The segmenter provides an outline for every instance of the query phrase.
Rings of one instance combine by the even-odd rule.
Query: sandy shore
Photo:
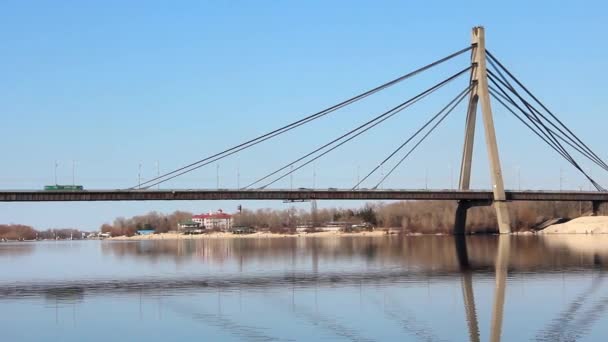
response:
[[[174,232],[158,234],[140,235],[129,237],[124,236],[109,238],[109,240],[149,240],[192,239],[241,239],[264,238],[297,238],[320,237],[351,237],[355,236],[362,237],[387,236],[386,230],[377,230],[371,232],[349,233],[335,231],[327,232],[304,233],[290,234],[279,234],[267,232],[258,232],[251,234],[235,234],[222,232],[194,235],[185,235]],[[574,219],[565,223],[552,225],[538,232],[538,234],[608,234],[608,216],[587,216]],[[513,235],[520,235],[533,234],[532,232],[517,232]],[[410,235],[422,235],[420,234],[407,234]]]
[[[561,224],[552,225],[538,232],[542,234],[608,234],[608,216],[588,216],[584,217],[580,217]]]
[[[296,238],[301,237],[305,238],[310,237],[349,237],[356,236],[363,237],[386,236],[387,234],[383,229],[370,232],[351,233],[339,232],[321,232],[309,233],[287,234],[280,234],[265,232],[258,232],[251,234],[235,234],[222,232],[194,235],[185,235],[173,232],[167,233],[144,235],[138,235],[130,237],[123,236],[110,238],[106,240],[136,240],[189,239],[240,239],[263,238]]]
[[[544,242],[553,248],[565,248],[571,250],[572,252],[579,253],[583,255],[601,255],[605,256],[608,255],[608,235],[588,236],[590,235],[578,234],[574,235],[570,234],[548,234],[543,237]]]

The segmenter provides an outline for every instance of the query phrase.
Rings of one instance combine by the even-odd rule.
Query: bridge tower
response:
[[[502,234],[510,233],[511,227],[500,162],[493,117],[488,86],[488,82],[486,65],[485,32],[483,27],[479,26],[472,29],[472,59],[471,80],[473,88],[470,94],[465,129],[465,136],[461,166],[459,185],[459,190],[470,190],[471,170],[476,118],[478,101],[480,102],[487,149],[491,175],[493,195],[493,205],[496,211],[499,231]],[[468,208],[477,204],[468,202],[460,202],[457,209],[455,229],[457,233],[464,233],[464,224],[466,220],[466,212]]]

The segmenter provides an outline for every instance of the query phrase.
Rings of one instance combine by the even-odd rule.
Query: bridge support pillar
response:
[[[466,225],[468,209],[479,206],[488,206],[493,203],[489,201],[483,201],[475,200],[477,201],[465,200],[458,201],[455,215],[454,228],[454,235],[462,235],[466,234]]]
[[[603,204],[607,202],[599,201],[592,201],[592,212],[593,216],[598,216],[602,207]]]
[[[497,217],[498,229],[501,234],[511,233],[511,222],[508,209],[508,204],[504,188],[497,142],[490,99],[486,65],[485,32],[483,27],[474,27],[472,33],[473,53],[471,74],[472,90],[470,95],[465,132],[465,139],[461,167],[460,182],[459,186],[461,190],[470,190],[470,182],[476,111],[478,101],[480,102],[482,114],[486,145],[490,167],[494,204]],[[457,209],[457,216],[463,213]],[[466,209],[463,217],[466,222]]]
[[[465,234],[466,230],[466,226],[467,212],[470,206],[467,201],[459,201],[457,205],[455,216],[454,231],[454,235],[461,235]]]
[[[456,253],[461,273],[461,284],[463,296],[463,302],[469,333],[469,340],[473,342],[480,342],[478,321],[477,318],[475,302],[474,298],[472,272],[468,255],[466,237],[465,235],[455,235],[454,238]]]

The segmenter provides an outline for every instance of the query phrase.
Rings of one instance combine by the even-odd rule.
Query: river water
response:
[[[608,281],[604,271],[608,260],[608,236],[531,236],[521,237],[475,236],[460,239],[449,236],[427,236],[405,237],[381,237],[222,239],[136,241],[55,241],[26,243],[0,243],[0,341],[171,341],[190,340],[219,341],[493,341],[559,340],[605,341],[608,334]]]

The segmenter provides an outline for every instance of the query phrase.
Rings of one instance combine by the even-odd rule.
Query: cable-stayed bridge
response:
[[[608,202],[608,192],[582,168],[580,158],[608,172],[608,165],[521,82],[499,59],[486,49],[484,27],[474,27],[472,33],[472,44],[408,73],[320,111],[241,143],[126,189],[100,190],[0,191],[0,201],[7,202],[42,201],[115,201],[138,200],[288,200],[292,201],[319,200],[454,200],[459,202],[456,221],[457,232],[464,224],[468,207],[480,205],[493,205],[497,214],[499,232],[504,233],[510,232],[511,222],[508,209],[509,201],[592,201],[595,212],[602,202]],[[158,190],[157,186],[211,164],[326,116],[465,54],[470,54],[470,62],[450,76],[386,111],[268,173],[255,181],[236,189],[190,189]],[[341,147],[448,85],[464,81],[461,90],[363,177],[349,189],[272,189],[274,184]],[[501,106],[539,139],[585,177],[598,190],[593,192],[539,191],[505,191],[492,110],[492,104]],[[464,139],[458,190],[429,190],[383,189],[381,185],[410,157],[435,130],[435,129],[467,99]],[[492,186],[491,190],[470,190],[472,159],[478,107],[480,106]],[[380,181],[368,185],[374,175],[379,175]],[[388,167],[388,172],[378,171]]]

